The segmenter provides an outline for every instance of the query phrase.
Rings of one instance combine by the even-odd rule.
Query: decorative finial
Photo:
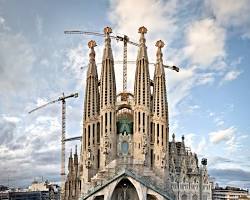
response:
[[[95,58],[95,54],[94,47],[97,46],[96,42],[94,40],[90,40],[88,43],[88,47],[90,48],[89,59],[90,57],[90,62],[94,62]]]
[[[70,158],[72,158],[72,148],[70,151]]]
[[[147,28],[143,26],[138,29],[138,33],[144,34],[147,33]]]
[[[98,45],[96,43],[94,40],[90,40],[88,43],[88,47],[92,49],[93,48]]]
[[[157,62],[162,62],[162,59],[163,55],[161,50],[164,46],[165,45],[163,41],[162,40],[158,40],[155,45],[157,47],[158,47],[156,55],[157,57]]]
[[[144,46],[146,41],[144,35],[146,32],[147,34],[147,28],[146,28],[143,26],[139,28],[138,33],[139,33],[141,34],[140,38],[139,42],[140,40],[140,44],[144,44]]]
[[[173,132],[172,137],[173,141],[175,138],[175,134]]]
[[[75,145],[75,154],[77,154],[77,145]]]
[[[162,40],[158,40],[155,45],[157,47],[160,49],[164,47],[165,44],[164,43]]]
[[[104,34],[108,34],[112,33],[112,29],[109,27],[105,27],[104,30]]]
[[[183,134],[182,137],[182,142],[184,142],[185,138]]]

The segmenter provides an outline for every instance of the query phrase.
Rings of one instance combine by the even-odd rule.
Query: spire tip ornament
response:
[[[110,27],[105,27],[104,30],[104,34],[108,34],[112,33],[112,28]]]
[[[161,49],[162,48],[165,46],[164,42],[162,40],[158,40],[155,45],[157,47]]]
[[[94,40],[90,40],[88,43],[88,47],[91,48],[93,48],[97,46],[96,42]]]
[[[147,28],[143,26],[138,29],[138,33],[144,34],[147,33]]]

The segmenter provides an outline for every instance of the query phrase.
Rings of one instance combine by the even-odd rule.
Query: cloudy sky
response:
[[[250,117],[248,104],[250,100],[250,71],[249,67],[250,61],[250,4],[249,0],[206,0],[202,1],[196,0],[187,1],[181,0],[113,0],[106,1],[61,0],[0,0],[0,180],[0,184],[20,186],[28,185],[31,181],[43,177],[53,181],[60,181],[60,120],[61,104],[57,103],[28,115],[28,111],[51,100],[57,99],[62,93],[69,94],[79,91],[79,98],[67,100],[67,138],[81,135],[84,90],[85,86],[86,66],[88,62],[88,53],[87,42],[91,39],[95,39],[98,45],[96,49],[97,63],[101,62],[103,43],[103,39],[95,36],[73,35],[64,35],[63,30],[74,29],[89,31],[102,32],[105,26],[111,26],[115,35],[128,35],[132,41],[137,42],[139,38],[138,29],[142,24],[149,30],[146,36],[150,62],[155,62],[155,41],[162,39],[166,45],[163,50],[165,63],[179,65],[181,72],[177,73],[166,69],[168,96],[170,111],[170,134],[175,133],[178,140],[184,134],[186,144],[201,157],[208,157],[208,166],[210,175],[219,183],[223,185],[231,185],[250,188]],[[122,61],[122,43],[112,41],[114,56],[115,61]],[[128,65],[128,80],[129,90],[133,90],[135,65]],[[117,63],[115,67],[118,90],[121,90],[122,66]],[[128,60],[135,61],[137,49],[133,46],[129,46]],[[67,142],[67,154],[78,143],[80,142]],[[150,71],[154,70],[152,65]]]

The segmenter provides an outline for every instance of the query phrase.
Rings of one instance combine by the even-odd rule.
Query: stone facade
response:
[[[135,81],[133,94],[126,91],[117,94],[116,89],[116,82],[114,70],[114,61],[112,52],[110,35],[113,30],[107,26],[104,30],[105,40],[102,62],[100,81],[98,79],[94,48],[96,44],[93,40],[88,43],[90,50],[85,93],[82,142],[79,163],[77,153],[74,154],[74,160],[70,154],[69,163],[69,171],[65,185],[65,193],[64,195],[66,200],[84,199],[93,200],[126,200],[130,199],[137,200],[189,199],[200,199],[200,194],[206,200],[211,199],[211,185],[208,181],[208,176],[205,164],[199,167],[197,155],[186,149],[183,136],[182,142],[175,142],[175,135],[169,143],[169,130],[168,107],[165,75],[163,63],[163,55],[161,50],[164,46],[164,42],[160,40],[156,42],[157,49],[154,76],[153,80],[150,80],[149,67],[145,35],[148,30],[144,27],[139,27],[140,36],[138,53],[136,63]]]

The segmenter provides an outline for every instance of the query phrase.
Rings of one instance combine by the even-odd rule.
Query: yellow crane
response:
[[[28,112],[29,114],[40,109],[45,107],[51,104],[53,104],[57,102],[62,102],[62,122],[61,127],[62,125],[61,140],[61,177],[61,186],[62,184],[61,191],[61,195],[62,195],[64,191],[63,190],[63,185],[65,181],[65,142],[68,141],[79,139],[80,139],[79,137],[70,139],[65,139],[66,125],[66,99],[71,98],[76,98],[78,97],[78,93],[74,93],[67,96],[64,96],[64,92],[63,95],[57,99],[49,102],[38,107]]]

